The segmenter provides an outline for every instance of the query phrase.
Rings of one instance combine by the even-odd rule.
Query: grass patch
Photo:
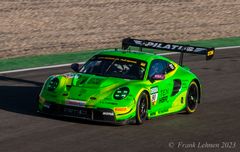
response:
[[[13,70],[17,69],[28,68],[44,66],[61,64],[78,62],[85,61],[91,57],[91,56],[100,51],[103,51],[101,50],[93,50],[95,51],[76,52],[68,53],[54,54],[46,55],[30,56],[13,58],[5,59],[1,59],[0,62],[1,68],[0,66],[0,71]]]
[[[99,50],[85,51],[69,53],[54,54],[48,55],[30,56],[14,58],[6,59],[1,59],[0,62],[0,71],[12,70],[19,69],[37,67],[51,65],[62,64],[67,63],[71,63],[85,61],[95,54],[96,53],[105,50],[110,50],[108,49],[103,49]],[[179,44],[185,44],[198,46],[207,47],[219,47],[236,46],[240,46],[240,37],[233,37],[229,38],[222,38],[207,40],[192,41],[184,42],[179,42]],[[148,49],[147,51],[152,52],[154,51]]]

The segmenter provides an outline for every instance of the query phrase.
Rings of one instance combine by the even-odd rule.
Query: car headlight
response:
[[[128,87],[121,87],[123,88],[119,88],[115,91],[114,96],[114,97],[116,100],[120,100],[126,98],[129,93],[129,91],[130,91]]]
[[[50,81],[48,85],[48,89],[49,91],[53,91],[58,87],[59,83],[59,79],[56,77],[51,80]]]

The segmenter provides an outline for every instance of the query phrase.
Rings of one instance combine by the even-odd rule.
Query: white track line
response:
[[[45,66],[32,68],[20,69],[16,70],[4,71],[0,72],[0,74],[5,74],[9,73],[22,72],[36,70],[46,69],[55,68],[69,66],[73,63],[68,63],[66,64],[62,64],[49,66]],[[86,62],[79,62],[79,64],[83,64]]]
[[[5,74],[9,73],[22,72],[36,70],[46,69],[55,68],[69,66],[73,63],[68,63],[66,64],[62,64],[49,66],[45,66],[32,68],[21,69],[15,70],[4,71],[0,72],[0,74]],[[236,48],[240,48],[240,46],[234,46],[230,47],[224,47],[214,48],[217,50],[232,49]],[[169,53],[163,53],[157,54],[163,56],[169,55],[171,55],[180,54],[177,52],[171,52]],[[83,64],[86,62],[79,62],[79,64]]]
[[[215,50],[219,50],[230,49],[240,48],[240,46],[232,46],[228,47],[223,47],[215,48]]]

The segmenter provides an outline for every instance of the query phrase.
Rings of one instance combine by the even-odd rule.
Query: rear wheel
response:
[[[190,85],[188,89],[186,100],[186,112],[190,114],[191,113],[195,112],[197,108],[199,101],[200,97],[199,99],[199,88],[196,82],[194,81],[193,80],[190,84]]]
[[[138,125],[143,123],[145,119],[146,120],[147,119],[147,115],[148,103],[148,97],[146,93],[144,92],[143,91],[139,97],[136,109],[136,124],[138,124]]]

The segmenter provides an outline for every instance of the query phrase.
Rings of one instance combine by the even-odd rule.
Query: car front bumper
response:
[[[77,118],[94,121],[104,122],[114,124],[121,125],[125,124],[130,123],[130,120],[125,120],[117,121],[115,115],[114,111],[110,109],[96,108],[91,108],[79,107],[64,105],[54,103],[50,102],[45,102],[38,110],[38,112],[51,115],[58,116],[70,117]]]

